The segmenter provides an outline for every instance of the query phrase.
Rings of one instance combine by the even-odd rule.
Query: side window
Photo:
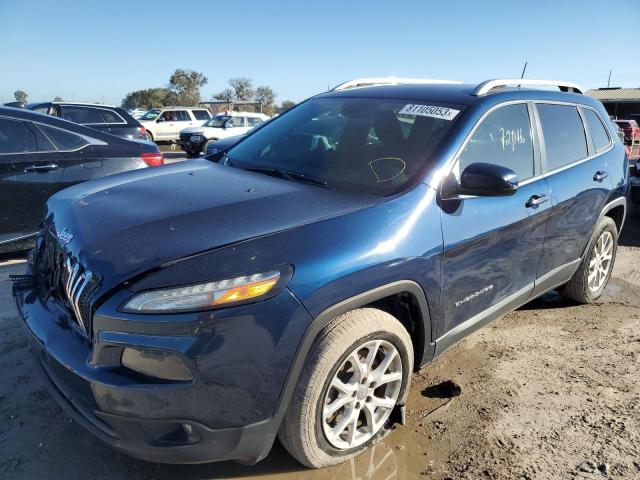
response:
[[[56,146],[59,150],[68,151],[77,150],[89,144],[83,137],[82,137],[67,131],[40,124],[38,126],[43,132]]]
[[[254,117],[249,117],[247,118],[248,122],[248,126],[253,127],[260,125],[263,121],[262,119]]]
[[[489,114],[473,134],[459,158],[459,173],[472,163],[489,163],[503,166],[512,170],[517,174],[519,182],[534,176],[534,161],[530,122],[527,105],[525,103],[505,106]]]
[[[36,125],[32,123],[28,123],[29,130],[36,136],[37,147],[39,152],[55,152],[57,149],[53,144],[43,133]]]
[[[80,124],[98,124],[105,123],[102,117],[97,109],[88,107],[66,106],[61,107],[62,113],[62,118]]]
[[[588,153],[585,133],[581,118],[576,107],[567,105],[545,104],[536,104],[543,132],[547,161],[547,171],[553,170],[587,157]]]
[[[37,145],[36,138],[32,131],[28,128],[27,124],[21,121],[0,118],[0,154],[35,152],[37,151]]]
[[[589,129],[596,152],[600,152],[609,146],[611,142],[609,135],[598,115],[591,109],[584,108],[583,110]]]
[[[123,118],[120,117],[117,113],[110,110],[102,109],[98,109],[103,119],[103,123],[115,124],[119,124],[126,123]]]
[[[174,111],[172,112],[175,118],[175,121],[191,121],[191,119],[187,111]]]
[[[231,123],[233,127],[243,127],[244,125],[244,117],[235,116],[231,118]]]
[[[208,120],[210,117],[207,111],[205,110],[193,110],[192,113],[196,120],[200,120],[205,121],[203,120]]]

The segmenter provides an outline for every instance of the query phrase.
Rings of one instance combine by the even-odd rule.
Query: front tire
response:
[[[288,452],[306,467],[317,468],[338,464],[358,454],[381,439],[388,431],[389,417],[397,404],[404,405],[408,393],[413,364],[413,346],[408,332],[396,318],[381,310],[366,308],[348,312],[336,318],[321,331],[311,349],[278,435],[281,442]]]
[[[615,222],[609,217],[603,217],[598,224],[587,248],[583,259],[578,269],[570,280],[560,291],[562,295],[579,303],[584,304],[595,302],[603,293],[611,275],[617,251],[618,233]]]

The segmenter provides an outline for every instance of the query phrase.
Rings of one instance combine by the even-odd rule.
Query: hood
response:
[[[194,127],[188,127],[180,130],[180,133],[202,133],[209,128],[207,127],[200,126],[196,126]]]
[[[103,276],[103,289],[109,289],[135,276],[170,262],[198,253],[352,212],[380,202],[381,198],[343,193],[211,163],[206,160],[193,160],[151,169],[144,169],[83,183],[64,190],[51,197],[47,205],[45,225],[54,235],[64,238],[67,250],[86,268]]]

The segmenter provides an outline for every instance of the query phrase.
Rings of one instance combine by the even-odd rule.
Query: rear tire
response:
[[[318,468],[337,464],[355,456],[381,439],[388,431],[389,417],[396,405],[405,404],[413,368],[413,348],[410,336],[401,323],[391,315],[381,310],[366,308],[351,311],[337,317],[322,330],[312,346],[278,435],[283,446],[294,458],[307,467]]]
[[[154,142],[152,141],[154,141],[153,136],[147,129],[146,136],[147,134],[147,140]]]
[[[603,293],[611,275],[617,251],[618,234],[615,222],[609,217],[604,216],[598,223],[579,267],[567,284],[560,289],[561,295],[582,304],[592,303],[598,299]]]

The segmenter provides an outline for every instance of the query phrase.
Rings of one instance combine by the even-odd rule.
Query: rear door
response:
[[[47,138],[30,122],[0,116],[0,206],[0,244],[35,234],[42,217],[44,204],[54,192],[61,177],[60,154]]]
[[[516,102],[498,107],[486,116],[475,129],[458,158],[452,172],[458,181],[463,170],[473,163],[489,163],[504,166],[514,171],[518,176],[519,185],[515,195],[499,197],[467,197],[451,200],[440,200],[444,248],[442,264],[442,284],[441,312],[438,330],[437,350],[441,351],[466,334],[500,314],[524,303],[533,289],[537,266],[541,256],[550,208],[548,185],[540,173],[539,151],[531,121],[533,106],[525,102]]]
[[[595,111],[570,104],[554,103],[536,103],[537,118],[540,130],[542,167],[551,191],[552,214],[548,224],[543,253],[537,274],[536,293],[545,290],[568,280],[576,269],[592,230],[609,196],[612,186],[608,170],[607,154],[613,147],[613,143],[607,131],[598,131],[598,126],[603,126]],[[597,138],[597,148],[584,122],[589,117],[593,123],[592,127]]]

